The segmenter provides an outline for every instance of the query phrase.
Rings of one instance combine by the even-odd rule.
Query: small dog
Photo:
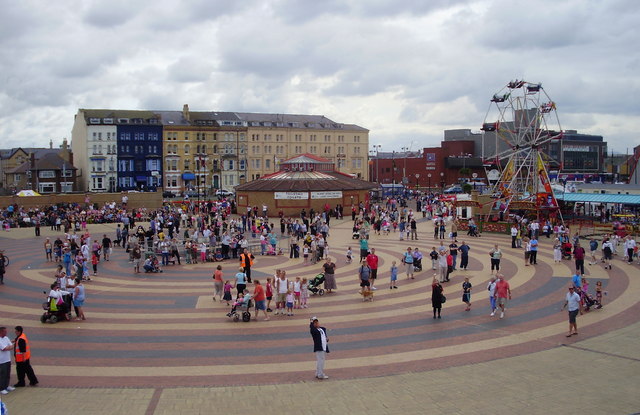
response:
[[[363,296],[363,301],[373,301],[374,299],[374,291],[372,290],[362,290],[358,293]]]

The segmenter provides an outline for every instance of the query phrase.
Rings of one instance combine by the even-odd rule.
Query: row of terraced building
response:
[[[154,190],[161,186],[167,192],[180,194],[192,191],[203,193],[219,189],[232,191],[236,186],[278,171],[280,162],[303,153],[313,154],[334,162],[337,170],[357,178],[367,179],[368,164],[369,130],[356,125],[339,123],[320,115],[307,115],[198,111],[191,111],[185,104],[182,111],[158,111],[95,109],[80,109],[76,115],[72,133],[72,145],[75,166],[80,170],[78,190],[94,192],[108,192],[134,190]]]

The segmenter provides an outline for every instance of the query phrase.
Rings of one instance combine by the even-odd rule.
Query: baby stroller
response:
[[[315,295],[316,294],[320,295],[318,296],[322,296],[325,294],[325,290],[322,288],[320,288],[320,285],[324,283],[325,279],[324,273],[320,273],[310,280],[308,284],[308,290]]]
[[[602,306],[600,302],[587,293],[583,291],[581,291],[581,300],[583,303],[583,308],[585,312],[589,311],[592,307],[596,309],[598,309],[602,308]]]
[[[360,239],[360,235],[359,231],[353,231],[352,235],[352,239],[356,240]]]
[[[64,302],[60,304],[57,304],[55,299],[47,297],[47,301],[42,304],[42,308],[45,310],[40,319],[41,323],[45,323],[49,322],[53,324],[57,323],[59,321],[70,321],[72,318],[70,303],[71,303],[71,296],[66,294],[63,298]],[[46,294],[48,292],[42,291]]]
[[[238,322],[241,317],[243,322],[249,322],[251,318],[251,314],[249,310],[254,306],[251,300],[248,301],[248,303],[244,303],[240,297],[234,305],[229,313],[227,313],[227,317],[231,318],[234,322]]]
[[[422,258],[414,258],[413,267],[414,265],[414,271],[417,272],[422,271]]]
[[[566,242],[562,244],[562,253],[563,259],[569,259],[569,261],[572,257],[572,245],[570,242]]]

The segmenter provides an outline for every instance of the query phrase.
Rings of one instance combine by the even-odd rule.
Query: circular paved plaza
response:
[[[573,260],[554,265],[550,240],[543,237],[537,266],[524,266],[522,250],[511,249],[508,236],[484,234],[479,238],[464,238],[471,247],[469,269],[454,271],[451,282],[444,284],[447,299],[441,320],[433,320],[430,301],[433,272],[426,257],[423,270],[412,281],[399,274],[399,290],[388,290],[389,267],[408,246],[418,246],[426,256],[435,242],[430,221],[419,222],[419,241],[399,241],[397,232],[386,236],[371,235],[370,244],[381,258],[375,301],[363,302],[358,294],[357,263],[346,264],[344,254],[348,246],[358,253],[357,241],[351,240],[351,221],[333,221],[329,240],[330,252],[337,265],[337,291],[322,297],[311,296],[308,309],[296,310],[295,316],[272,316],[271,321],[234,322],[226,316],[228,306],[213,301],[212,263],[166,267],[162,274],[134,274],[123,249],[115,248],[110,262],[100,262],[99,275],[86,284],[87,298],[85,309],[87,321],[40,324],[44,294],[53,279],[54,264],[45,262],[41,239],[36,240],[27,229],[0,234],[2,247],[12,260],[0,291],[0,316],[4,326],[23,325],[32,344],[33,364],[42,387],[152,387],[254,385],[313,382],[315,363],[308,327],[310,316],[316,315],[329,330],[330,348],[326,369],[332,380],[363,378],[429,371],[539,352],[587,339],[631,325],[638,319],[640,286],[638,266],[615,261],[611,271],[597,265],[587,267],[587,276],[592,288],[599,279],[606,289],[605,307],[578,318],[580,335],[565,339],[568,328],[566,312],[559,312],[573,271]],[[502,270],[511,285],[513,297],[504,319],[490,316],[487,286],[490,276],[488,252],[495,242],[503,249]],[[320,264],[303,266],[302,259],[258,256],[252,276],[263,281],[277,268],[286,269],[289,278],[313,277],[321,271]],[[467,312],[461,300],[464,276],[473,284],[472,309]],[[222,262],[225,277],[231,278],[237,269],[237,261]],[[112,225],[98,225],[92,231],[99,236]]]

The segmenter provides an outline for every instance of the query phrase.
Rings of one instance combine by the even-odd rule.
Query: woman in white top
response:
[[[51,290],[48,295],[50,304],[53,300],[57,306],[58,305],[58,310],[60,310],[60,306],[59,304],[61,299],[64,303],[64,307],[68,310],[68,303],[70,299],[71,292],[65,290],[65,291],[61,290],[59,285],[56,282],[51,285]],[[68,296],[66,299],[63,297]]]

